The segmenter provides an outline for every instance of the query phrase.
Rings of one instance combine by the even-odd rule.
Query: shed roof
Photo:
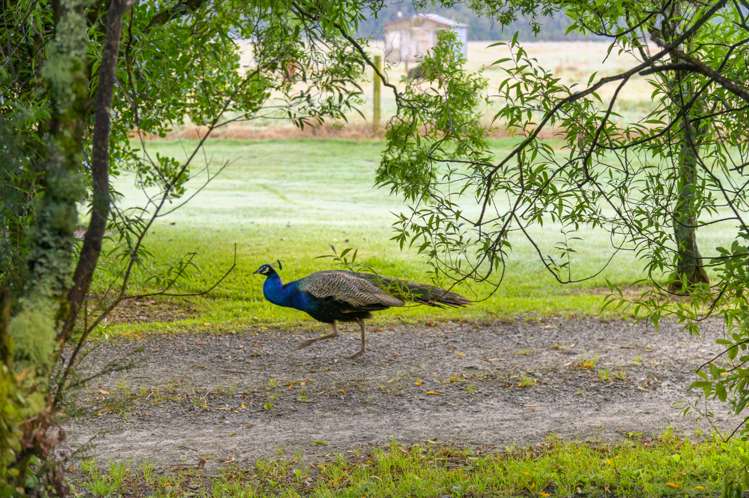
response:
[[[451,27],[466,27],[467,25],[453,20],[440,15],[431,13],[425,14],[418,14],[414,17],[428,19],[436,23]]]
[[[417,14],[410,18],[399,18],[384,24],[385,30],[393,29],[402,25],[411,25],[415,20],[418,24],[421,21],[430,21],[436,24],[452,28],[457,27],[466,27],[467,25],[453,20],[437,14],[429,13],[425,14]]]

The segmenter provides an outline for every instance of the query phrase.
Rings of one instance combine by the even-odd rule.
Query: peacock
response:
[[[254,273],[266,276],[263,288],[265,298],[276,305],[294,308],[305,312],[318,321],[331,324],[332,332],[303,342],[300,349],[319,341],[333,338],[337,336],[336,322],[357,322],[361,332],[361,345],[359,351],[349,358],[355,358],[364,354],[366,345],[364,320],[371,317],[371,312],[404,305],[408,301],[439,307],[460,307],[470,304],[469,300],[458,294],[434,286],[415,283],[405,280],[389,278],[375,274],[342,270],[332,270],[318,271],[298,280],[283,285],[280,277],[272,265],[263,263]]]

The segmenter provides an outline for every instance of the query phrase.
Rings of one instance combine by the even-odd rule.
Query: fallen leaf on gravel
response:
[[[422,386],[423,384],[423,379],[419,378],[417,378],[414,383],[415,386]]]
[[[440,392],[433,390],[432,390],[425,391],[425,394],[431,396],[440,396],[444,394]]]
[[[593,358],[585,359],[577,363],[578,368],[591,370],[595,368],[597,364],[599,358],[595,357]]]
[[[465,353],[463,352],[457,351],[459,352],[455,352],[455,356],[459,358],[463,358],[465,357]]]
[[[317,446],[326,446],[330,443],[326,440],[318,439],[317,440],[313,440],[312,443]]]

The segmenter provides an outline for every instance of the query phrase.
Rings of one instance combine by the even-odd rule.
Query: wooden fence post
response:
[[[376,71],[374,71],[373,86],[373,110],[372,121],[373,131],[376,132],[380,129],[381,123],[381,94],[382,82],[379,74],[382,70],[382,55],[375,55],[373,59]]]

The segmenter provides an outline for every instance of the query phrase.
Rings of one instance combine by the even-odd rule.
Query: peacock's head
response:
[[[271,276],[277,273],[273,266],[269,264],[262,264],[254,273],[254,274],[258,274],[266,276],[266,277]]]

